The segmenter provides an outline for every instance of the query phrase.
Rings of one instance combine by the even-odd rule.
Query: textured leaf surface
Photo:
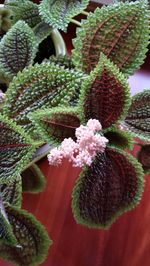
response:
[[[69,70],[54,64],[46,63],[42,63],[44,64],[34,66],[24,70],[22,73],[18,73],[17,77],[14,78],[7,92],[6,99],[7,97],[4,108],[4,113],[13,119],[19,124],[24,127],[26,131],[33,133],[33,126],[27,115],[32,112],[40,108],[49,108],[57,106],[60,104],[68,105],[71,100],[74,96],[74,92],[80,88],[83,75],[82,73],[75,70]]]
[[[22,199],[22,180],[20,175],[19,175],[12,181],[8,183],[10,184],[4,184],[0,185],[1,196],[4,203],[5,202],[11,204],[11,205],[21,207]]]
[[[89,2],[89,0],[43,0],[39,6],[39,11],[41,16],[44,21],[54,27],[62,30],[66,30],[71,18],[77,15],[83,10],[86,8]]]
[[[39,23],[41,22],[41,18],[40,18],[38,9],[38,5],[32,2],[33,1],[23,0],[24,1],[16,0],[13,0],[9,1],[5,1],[5,6],[10,10],[13,12],[13,23],[15,23],[19,20],[24,20],[30,27],[34,27]]]
[[[99,60],[100,54],[102,52],[106,55],[120,68],[122,72],[129,75],[133,73],[143,63],[147,49],[149,37],[148,14],[148,10],[147,5],[145,1],[137,1],[130,3],[119,3],[98,9],[93,13],[88,16],[87,20],[82,22],[82,26],[77,32],[77,37],[74,41],[74,45],[73,60],[77,67],[79,67],[86,72],[90,72],[97,64]]]
[[[129,107],[130,103],[130,95],[128,85],[126,80],[122,74],[119,71],[116,66],[107,59],[106,56],[102,55],[100,60],[96,68],[91,72],[89,77],[85,79],[82,85],[81,90],[81,94],[79,100],[79,104],[81,116],[83,117],[83,121],[86,122],[90,119],[95,119],[99,120],[102,125],[103,130],[104,129],[109,127],[113,124],[124,117]]]
[[[24,132],[21,127],[17,126],[14,122],[9,120],[3,116],[1,114],[0,117],[0,182],[1,184],[5,184],[15,179],[18,174],[28,162],[35,150],[35,146],[33,142]]]
[[[21,177],[22,175],[22,188],[23,192],[27,192],[36,193],[40,192],[44,189],[45,185],[45,178],[39,167],[35,164],[32,164],[32,165],[22,172]]]
[[[52,55],[49,59],[50,63],[55,63],[57,66],[57,64],[61,66],[63,66],[67,69],[71,69],[70,70],[75,68],[74,63],[73,65],[72,59],[71,57],[67,55],[63,56],[63,55],[56,56]]]
[[[149,174],[150,170],[150,145],[143,145],[141,148],[140,152],[138,154],[138,159],[142,165],[143,168],[146,174],[148,172]]]
[[[52,30],[52,27],[51,27],[46,23],[42,21],[43,22],[41,22],[35,26],[33,30],[36,37],[38,43],[40,43],[49,36]]]
[[[1,205],[0,212],[0,245],[7,244],[9,244],[11,246],[16,245],[17,241],[14,235],[10,224],[5,215],[3,207]]]
[[[127,132],[120,130],[117,128],[112,128],[109,132],[109,129],[105,134],[104,132],[104,136],[109,140],[109,145],[117,147],[123,149],[132,149],[132,147],[133,143],[132,138],[129,132]]]
[[[14,234],[15,235],[18,242],[18,244],[16,247],[12,247],[8,245],[0,245],[0,256],[5,259],[9,260],[17,265],[26,266],[38,265],[44,261],[47,255],[48,249],[51,242],[44,228],[32,215],[27,212],[13,207],[7,206],[6,209],[10,223],[12,226]]]
[[[19,21],[11,28],[3,38],[0,43],[0,64],[1,70],[5,71],[5,75],[7,75],[11,77],[15,75],[20,71],[31,64],[32,63],[36,53],[36,39],[33,32],[30,28],[25,22],[21,21]]]
[[[127,126],[127,130],[131,131],[135,136],[137,136],[142,139],[146,139],[146,140],[150,141],[150,90],[146,90],[146,91],[137,94],[133,97],[131,106],[130,107],[128,111],[128,113],[125,119],[125,126]]]
[[[44,109],[43,111],[39,111],[39,109],[37,112],[33,113],[29,116],[31,120],[32,120],[41,136],[42,139],[50,143],[54,143],[57,144],[62,142],[65,138],[69,138],[70,137],[75,140],[75,132],[76,128],[80,126],[80,117],[77,113],[76,109],[71,108],[67,108],[61,107],[63,108]]]
[[[137,204],[140,199],[142,193],[143,187],[143,173],[141,165],[131,156],[117,149],[107,148],[105,152],[97,155],[94,161],[90,167],[86,167],[81,174],[74,189],[73,194],[73,201],[72,205],[75,218],[77,222],[90,227],[101,228],[105,228],[109,227],[116,218],[124,212],[133,208]]]

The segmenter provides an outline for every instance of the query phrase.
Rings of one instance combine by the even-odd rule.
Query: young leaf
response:
[[[31,166],[26,169],[21,173],[22,179],[22,188],[23,192],[39,193],[40,192],[44,189],[45,185],[45,178],[39,167],[35,164],[32,164]]]
[[[21,171],[22,171],[25,166],[26,165],[33,154],[36,148],[36,146],[30,138],[26,135],[21,127],[16,125],[17,124],[5,117],[0,114],[0,134],[1,132],[0,141],[0,184],[6,184],[11,181],[15,180],[16,176]]]
[[[119,67],[122,72],[128,75],[132,74],[143,62],[147,51],[147,47],[149,42],[149,25],[148,21],[149,17],[148,9],[146,1],[137,1],[135,2],[118,3],[116,4],[107,6],[100,9],[96,9],[94,13],[90,14],[86,20],[82,22],[82,26],[77,32],[77,37],[74,41],[73,61],[76,66],[89,73],[97,64],[99,60],[101,52],[102,52],[112,61]]]
[[[150,145],[143,145],[140,150],[138,154],[138,159],[140,163],[141,163],[143,168],[145,172],[146,173],[150,173]]]
[[[125,115],[130,105],[130,97],[129,88],[126,80],[123,75],[119,72],[118,68],[105,57],[107,56],[102,55],[100,60],[96,68],[90,74],[85,80],[82,84],[81,90],[81,94],[79,98],[79,105],[80,111],[82,118],[82,122],[87,122],[90,118],[99,120],[101,124],[103,129],[105,129],[111,126],[119,120],[121,120]]]
[[[18,244],[14,247],[9,246],[11,245],[0,245],[0,257],[1,257],[16,264],[16,265],[27,266],[39,265],[40,264],[44,261],[47,255],[49,245],[53,243],[50,241],[45,229],[33,216],[26,211],[13,207],[9,206],[6,206],[6,210],[8,217],[10,223],[13,229],[14,234],[16,237]]]
[[[73,201],[72,205],[75,218],[78,223],[85,225],[89,227],[98,228],[107,228],[114,222],[117,217],[126,211],[131,209],[139,202],[143,189],[143,171],[141,166],[135,158],[128,154],[118,149],[107,148],[104,153],[98,153],[94,161],[90,167],[85,167],[82,172],[77,182],[73,192]]]
[[[60,107],[61,108],[45,109],[41,111],[39,110],[30,114],[29,117],[32,120],[36,127],[36,129],[40,134],[42,139],[50,143],[59,144],[66,138],[72,137],[70,138],[75,139],[75,132],[76,128],[80,126],[80,117],[77,113],[76,109],[72,108],[68,108]]]
[[[57,106],[60,104],[69,105],[69,103],[74,96],[75,91],[79,90],[84,74],[75,70],[69,70],[54,64],[44,63],[40,65],[37,64],[24,70],[15,77],[10,85],[6,95],[6,99],[4,107],[4,112],[6,115],[14,120],[23,127],[29,133],[33,133],[33,126],[27,115],[32,112],[40,108],[49,108]]]
[[[11,78],[26,67],[32,64],[34,58],[36,53],[36,39],[33,32],[27,24],[23,21],[19,21],[12,27],[2,39],[0,43],[0,66],[2,71],[10,78]]]
[[[104,133],[104,135],[109,141],[109,145],[117,147],[123,149],[132,149],[133,144],[132,137],[129,132],[126,132],[121,130],[117,128],[112,128],[109,130],[105,132],[107,133]]]
[[[10,184],[4,184],[0,185],[1,196],[3,201],[4,202],[8,203],[14,206],[21,207],[22,199],[22,180],[20,175],[19,175],[12,181],[8,183]]]
[[[39,23],[41,22],[41,19],[39,15],[38,5],[32,2],[33,1],[25,0],[10,0],[6,1],[5,0],[5,5],[7,8],[7,9],[12,11],[13,15],[13,23],[15,24],[18,20],[22,20],[26,22],[30,27],[34,27]]]
[[[39,12],[43,20],[50,25],[55,28],[62,29],[60,30],[66,31],[68,25],[72,17],[76,16],[77,15],[83,10],[86,8],[89,2],[89,0],[79,0],[81,1],[75,0],[43,0],[39,6]]]
[[[125,126],[126,126],[128,131],[130,131],[133,135],[138,137],[141,139],[147,140],[150,141],[150,90],[144,90],[146,91],[137,94],[133,97],[131,106],[130,107],[128,111],[128,113],[125,119]]]

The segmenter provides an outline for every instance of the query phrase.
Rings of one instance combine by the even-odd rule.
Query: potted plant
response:
[[[52,242],[43,226],[30,214],[26,211],[21,209],[21,198],[22,190],[35,193],[41,191],[45,185],[44,176],[35,163],[41,156],[38,149],[47,143],[49,152],[48,159],[50,164],[56,166],[62,163],[63,158],[69,160],[78,169],[73,172],[80,175],[73,190],[72,197],[72,211],[76,222],[89,228],[108,229],[120,215],[136,206],[139,202],[142,196],[144,184],[144,171],[149,171],[149,126],[150,94],[149,89],[131,98],[128,77],[137,70],[144,61],[149,43],[149,14],[147,2],[143,1],[116,3],[96,9],[94,13],[89,13],[85,10],[89,1],[61,2],[44,0],[37,6],[30,1],[6,0],[4,7],[9,14],[12,25],[8,31],[2,38],[0,44],[0,55],[1,75],[8,88],[5,95],[1,93],[1,112],[0,116],[1,138],[0,142],[1,156],[0,170],[1,190],[1,235],[0,256],[5,259],[17,265],[40,265],[46,258],[49,247]],[[40,43],[56,28],[66,31],[69,22],[75,23],[78,27],[76,39],[73,41],[74,49],[71,56],[64,56],[64,51],[38,63],[34,61]],[[135,142],[136,136],[140,149],[137,159],[129,154]],[[73,17],[80,13],[88,17],[80,22]]]

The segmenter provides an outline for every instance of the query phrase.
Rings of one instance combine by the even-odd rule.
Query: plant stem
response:
[[[78,21],[74,19],[69,20],[74,24],[81,27],[81,23]]]
[[[86,11],[82,11],[81,14],[88,16],[90,14]]]

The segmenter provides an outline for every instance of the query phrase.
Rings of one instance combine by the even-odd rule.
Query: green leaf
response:
[[[139,1],[128,3],[119,3],[112,5],[107,6],[100,9],[97,8],[94,13],[92,13],[88,16],[87,20],[82,21],[82,25],[80,29],[77,30],[77,37],[74,41],[73,61],[76,66],[89,73],[97,64],[99,60],[101,52],[102,52],[112,61],[119,67],[122,72],[128,75],[132,74],[144,61],[146,54],[149,41],[149,13],[146,1]]]
[[[74,108],[69,108],[61,107],[59,108],[45,109],[41,111],[39,109],[35,112],[30,114],[29,117],[33,122],[33,124],[35,124],[37,130],[40,134],[42,139],[50,143],[56,144],[56,145],[61,143],[65,138],[69,138],[70,137],[75,140],[75,132],[76,128],[80,126],[80,117],[77,113],[76,109]]]
[[[50,241],[45,229],[33,216],[26,211],[13,207],[7,205],[6,209],[9,220],[12,227],[18,243],[16,247],[12,247],[9,245],[0,245],[0,257],[1,257],[17,265],[26,266],[40,265],[45,259],[47,255],[48,251],[49,245],[53,243]]]
[[[32,2],[33,1],[23,0],[13,0],[9,1],[5,1],[5,6],[6,6],[8,10],[12,11],[13,15],[13,23],[15,23],[19,20],[22,20],[26,22],[30,27],[34,27],[39,23],[41,22],[41,19],[39,15],[38,5]]]
[[[0,184],[5,184],[11,181],[15,180],[17,174],[21,172],[32,156],[36,148],[36,144],[26,135],[21,127],[16,125],[17,124],[5,117],[0,114],[0,134],[1,132],[0,141]]]
[[[106,58],[106,56],[102,55],[100,60],[96,68],[90,74],[85,80],[82,84],[81,90],[81,94],[79,98],[79,104],[80,111],[82,118],[82,122],[84,123],[91,119],[95,119],[99,120],[102,125],[102,128],[105,129],[111,126],[119,120],[121,120],[125,115],[130,105],[130,97],[129,88],[126,80],[122,74],[115,65]]]
[[[10,29],[11,25],[11,14],[10,10],[9,10],[4,7],[0,7],[0,28],[1,34],[5,34],[3,33],[7,31]]]
[[[46,181],[44,176],[40,169],[36,164],[32,164],[31,166],[26,169],[21,173],[22,179],[22,188],[23,192],[39,193],[40,192],[45,188],[45,181]]]
[[[143,145],[140,150],[138,154],[138,159],[140,163],[141,163],[145,173],[150,173],[150,145]]]
[[[107,148],[104,153],[98,153],[90,167],[85,167],[81,173],[73,191],[73,200],[72,204],[74,216],[78,224],[79,223],[85,225],[89,227],[107,229],[116,219],[120,215],[136,206],[140,199],[142,194],[143,188],[143,171],[141,166],[135,158],[128,154],[118,149]]]
[[[50,58],[45,60],[49,60],[50,63],[55,63],[55,64],[60,66],[64,66],[64,68],[68,69],[72,70],[70,69],[75,69],[75,67],[72,61],[72,58],[71,57],[67,55],[63,56],[64,55],[55,56],[53,55],[49,57]]]
[[[133,144],[133,140],[131,139],[133,139],[129,132],[126,132],[121,130],[117,128],[112,128],[109,130],[105,132],[107,133],[104,133],[104,135],[109,141],[109,145],[117,147],[123,149],[132,149]]]
[[[20,175],[18,175],[14,180],[9,182],[9,184],[4,184],[0,185],[1,196],[3,201],[4,202],[8,203],[14,206],[21,207],[22,199],[22,180]]]
[[[17,241],[13,233],[11,226],[9,222],[5,211],[5,206],[4,208],[2,201],[0,204],[1,205],[0,208],[0,245],[4,245],[6,244],[12,246],[16,245],[17,243]]]
[[[146,91],[137,94],[133,97],[131,106],[130,107],[128,111],[128,113],[125,119],[125,128],[133,134],[133,136],[138,137],[145,140],[150,141],[150,90],[144,90]]]
[[[11,78],[26,67],[32,64],[34,58],[36,53],[36,39],[33,32],[27,24],[23,21],[19,21],[12,27],[2,39],[0,43],[0,66],[2,71],[10,78]]]
[[[60,30],[66,31],[68,25],[72,17],[76,16],[86,8],[89,2],[89,0],[64,0],[43,0],[39,6],[39,12],[43,20],[50,25],[55,28],[62,29]]]
[[[33,30],[36,37],[38,43],[40,43],[49,36],[52,30],[52,28],[46,23],[42,21],[43,22],[41,22],[34,27]]]
[[[27,115],[32,112],[40,108],[49,108],[54,107],[60,105],[69,105],[69,103],[74,96],[74,92],[80,88],[81,84],[84,74],[75,70],[69,70],[54,64],[44,63],[40,65],[37,64],[24,70],[15,77],[10,85],[8,90],[6,94],[6,99],[4,107],[4,113],[8,116],[14,120],[23,127],[29,133],[33,134],[33,126]]]

